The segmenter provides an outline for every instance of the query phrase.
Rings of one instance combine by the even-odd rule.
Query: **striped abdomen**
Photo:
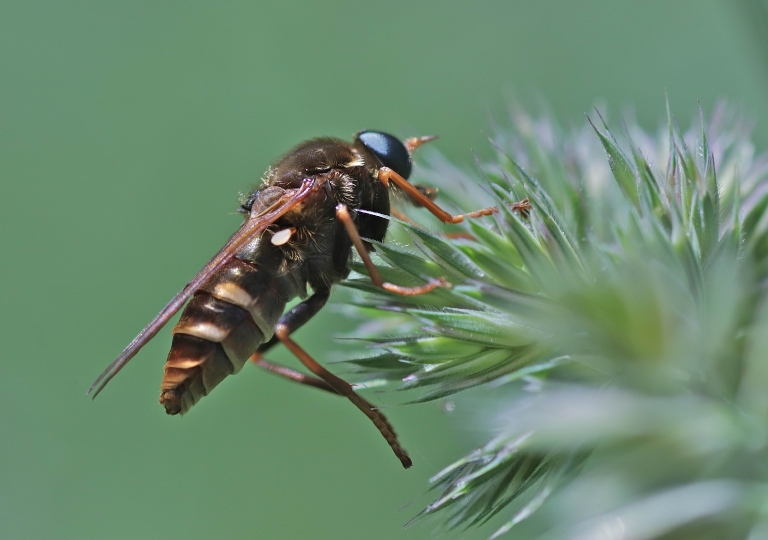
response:
[[[160,403],[164,405],[168,414],[183,414],[230,374],[238,372],[260,345],[271,337],[276,324],[292,294],[269,272],[258,266],[235,258],[220,272],[201,288],[185,308],[178,323],[174,328],[172,346],[167,359],[161,387]]]

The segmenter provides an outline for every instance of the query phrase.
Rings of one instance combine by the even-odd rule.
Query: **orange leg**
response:
[[[257,352],[252,355],[250,359],[255,365],[286,379],[295,382],[323,390],[337,396],[344,397],[339,393],[333,387],[322,379],[308,375],[302,373],[282,365],[267,360],[261,357],[261,353]],[[367,403],[372,410],[376,408],[366,400],[360,398]],[[394,430],[388,423],[390,433],[394,434]]]
[[[336,209],[337,217],[344,225],[353,243],[365,266],[374,285],[390,292],[405,296],[413,296],[427,293],[438,287],[449,287],[450,285],[443,279],[432,279],[424,285],[415,287],[408,287],[400,286],[390,283],[384,281],[378,270],[373,263],[353,221],[346,206],[340,204]]]
[[[439,192],[439,188],[415,184],[412,185],[421,193],[429,199],[433,201],[437,198]],[[418,201],[413,201],[414,205],[418,205]]]
[[[472,218],[490,215],[498,211],[497,207],[491,207],[464,214],[454,216],[445,211],[441,208],[427,196],[401,176],[391,169],[387,167],[381,167],[378,172],[378,179],[387,187],[390,180],[401,189],[418,204],[424,207],[444,223],[460,223],[466,218]]]
[[[411,226],[419,228],[423,230],[421,226],[409,218],[409,217],[395,209],[390,209],[390,215],[402,221],[411,225]],[[442,234],[447,238],[456,239],[461,239],[476,240],[474,236],[468,233],[464,232],[455,232],[451,233],[446,233]]]
[[[477,241],[476,240],[475,236],[465,232],[456,232],[454,233],[446,233],[443,235],[447,238],[454,239],[464,239],[468,240]]]
[[[333,387],[321,379],[307,375],[289,368],[262,358],[261,353],[257,352],[250,357],[250,361],[256,365],[283,378],[302,384],[323,390],[331,393],[335,395],[339,395]]]
[[[412,461],[405,450],[401,446],[391,425],[383,414],[378,411],[367,401],[355,393],[351,385],[342,379],[331,373],[317,362],[294,341],[289,337],[290,331],[284,324],[278,324],[275,329],[275,334],[278,338],[311,372],[324,381],[337,393],[346,397],[370,419],[380,432],[401,462],[404,468],[412,467]]]

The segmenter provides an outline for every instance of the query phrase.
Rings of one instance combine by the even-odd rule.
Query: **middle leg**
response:
[[[345,205],[339,205],[336,209],[337,218],[343,223],[352,242],[355,248],[362,260],[374,285],[390,292],[405,296],[414,296],[427,293],[438,287],[451,287],[443,278],[437,279],[432,279],[424,285],[415,287],[409,287],[401,286],[384,281],[381,275],[371,259],[354,222]]]

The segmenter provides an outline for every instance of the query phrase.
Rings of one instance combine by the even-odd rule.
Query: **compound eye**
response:
[[[358,134],[358,139],[369,149],[373,152],[383,165],[393,170],[407,180],[410,175],[412,167],[410,154],[403,143],[395,137],[387,133],[371,131],[365,131]]]

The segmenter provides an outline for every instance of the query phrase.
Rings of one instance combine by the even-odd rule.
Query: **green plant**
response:
[[[499,132],[493,140],[498,160],[481,168],[482,179],[473,178],[436,157],[417,176],[437,178],[443,198],[466,210],[497,204],[497,215],[463,223],[464,238],[450,238],[392,219],[395,242],[375,245],[386,280],[413,285],[429,277],[447,277],[454,286],[419,297],[402,297],[379,291],[362,275],[347,285],[366,292],[358,304],[365,323],[357,335],[368,340],[372,353],[352,360],[360,380],[383,379],[414,396],[415,403],[436,400],[482,385],[483,393],[474,397],[475,419],[495,434],[489,442],[442,470],[431,480],[439,495],[418,517],[438,513],[449,528],[479,525],[501,514],[505,521],[491,536],[519,532],[522,538],[580,538],[685,539],[764,538],[768,533],[768,314],[764,299],[768,272],[768,161],[756,154],[738,117],[722,106],[708,122],[682,134],[668,111],[666,127],[653,137],[634,125],[624,127],[626,144],[620,145],[597,112],[585,128],[569,133],[548,119],[536,120],[518,111],[513,114],[513,128]],[[511,205],[527,197],[532,205],[529,218],[514,211]]]

